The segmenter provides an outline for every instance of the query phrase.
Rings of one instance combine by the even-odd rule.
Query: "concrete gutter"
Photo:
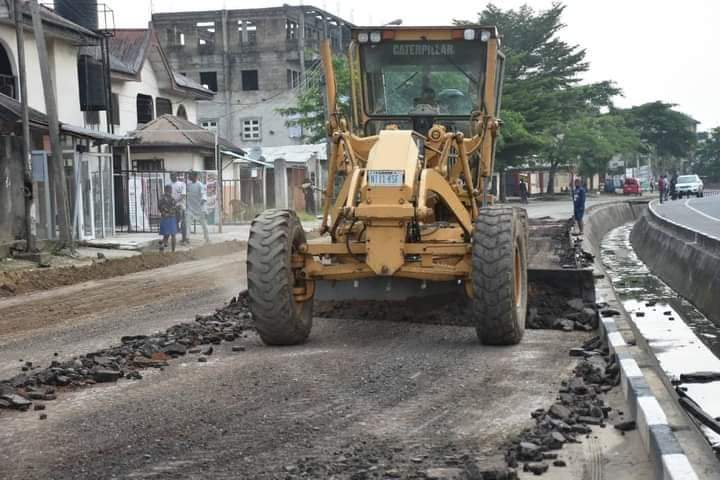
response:
[[[678,293],[689,300],[714,323],[720,324],[720,274],[720,239],[702,233],[668,219],[658,214],[654,206],[655,202],[651,202],[646,214],[639,219],[631,234],[631,241],[637,254],[650,269]]]
[[[672,397],[662,382],[653,381],[657,372],[657,364],[649,365],[645,359],[648,355],[635,345],[639,336],[621,302],[616,298],[612,285],[599,260],[600,246],[603,237],[612,229],[642,217],[647,201],[619,201],[592,206],[587,211],[585,222],[584,245],[591,247],[596,257],[594,272],[598,302],[607,302],[608,308],[617,311],[621,315],[601,317],[601,332],[605,337],[611,352],[617,354],[621,368],[621,384],[624,396],[631,410],[630,415],[636,420],[641,439],[654,468],[655,478],[665,480],[693,480],[699,477],[668,419],[668,415],[663,405],[667,405]],[[698,438],[704,442],[696,429],[695,434],[689,442],[695,452]],[[691,420],[685,416],[686,423],[694,426]],[[704,456],[708,452],[699,452]]]

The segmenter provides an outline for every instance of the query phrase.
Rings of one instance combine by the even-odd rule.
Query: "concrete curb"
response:
[[[613,318],[600,316],[600,331],[607,341],[611,353],[616,353],[620,365],[621,383],[624,397],[630,409],[629,415],[635,419],[642,443],[649,456],[655,472],[655,478],[659,480],[695,480],[699,478],[674,433],[668,421],[667,416],[651,389],[641,369]],[[595,206],[588,210],[586,225],[590,226],[590,232],[586,231],[585,240],[597,254],[600,247],[597,243],[609,229],[619,225],[609,225],[609,216],[616,216],[620,219],[630,220],[638,213],[632,211],[632,205],[621,206],[617,203],[612,202],[607,204]],[[611,306],[621,312],[627,323],[631,325],[631,320],[615,297],[612,285],[601,264],[596,262],[595,268],[598,273],[602,273],[602,277],[598,279],[598,284],[613,295]],[[600,224],[593,228],[592,216],[601,212],[598,216]],[[609,208],[630,209],[624,212],[616,212],[602,211]]]
[[[699,479],[673,432],[668,422],[667,417],[656,397],[652,394],[649,386],[637,362],[633,357],[615,322],[612,318],[601,318],[601,328],[606,338],[611,352],[616,354],[619,360],[621,376],[621,385],[625,399],[630,408],[630,415],[636,419],[637,427],[644,446],[649,455],[655,470],[655,478],[665,480],[688,480]]]

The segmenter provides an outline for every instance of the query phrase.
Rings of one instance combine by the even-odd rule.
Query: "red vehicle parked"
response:
[[[639,182],[636,178],[626,178],[624,182],[623,189],[623,195],[642,195],[642,190],[641,186]]]

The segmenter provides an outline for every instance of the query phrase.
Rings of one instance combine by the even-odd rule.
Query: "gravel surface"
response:
[[[141,381],[124,380],[67,393],[47,404],[46,420],[27,412],[3,412],[0,421],[0,463],[8,466],[4,478],[324,478],[332,474],[344,479],[364,468],[371,479],[398,474],[407,479],[424,475],[428,468],[476,465],[479,470],[504,468],[503,447],[511,434],[529,425],[528,413],[552,402],[559,385],[558,373],[569,373],[574,363],[566,352],[587,334],[531,331],[519,347],[495,348],[478,346],[474,331],[470,328],[361,320],[319,319],[307,345],[289,348],[267,348],[253,335],[239,343],[246,351],[233,352],[230,344],[219,345],[206,362],[198,362],[193,354],[172,361],[162,370],[148,370]]]
[[[46,421],[27,413],[4,413],[0,421],[0,463],[7,465],[6,478],[284,478],[301,464],[346,474],[354,472],[346,458],[358,455],[367,465],[410,474],[457,461],[479,463],[483,468],[504,467],[502,446],[511,434],[530,424],[528,413],[552,402],[558,387],[558,372],[569,372],[573,365],[566,351],[583,337],[579,334],[561,334],[551,331],[532,331],[520,347],[494,348],[478,346],[473,329],[401,323],[319,319],[309,343],[299,348],[267,348],[253,336],[243,342],[246,352],[233,353],[229,344],[220,346],[205,364],[188,357],[173,362],[162,371],[150,371],[142,381],[121,380],[113,385],[83,389],[48,404]]]
[[[9,479],[186,478],[190,479],[411,478],[507,478],[506,450],[518,433],[537,424],[529,414],[552,405],[578,362],[567,353],[593,336],[585,331],[528,330],[521,344],[513,347],[479,346],[474,329],[461,325],[453,309],[445,322],[416,323],[412,316],[397,318],[390,312],[358,318],[316,318],[313,331],[305,346],[266,348],[255,334],[214,345],[212,355],[194,346],[157,368],[142,369],[140,379],[125,379],[74,389],[57,388],[55,400],[35,400],[29,411],[0,409],[0,477]],[[148,335],[190,320],[219,306],[244,287],[244,257],[240,254],[184,263],[160,269],[0,300],[0,379],[15,376],[28,361],[34,366],[69,361],[74,357],[121,344],[122,336]],[[555,307],[551,298],[539,312],[541,317],[572,311],[580,315],[585,305]]]

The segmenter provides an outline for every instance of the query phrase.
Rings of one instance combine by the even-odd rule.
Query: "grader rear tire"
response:
[[[476,330],[481,343],[488,345],[514,345],[520,342],[524,334],[527,309],[527,218],[525,210],[505,207],[490,207],[481,209],[474,227],[472,253],[472,270],[473,304],[476,321]]]
[[[249,306],[258,332],[263,342],[268,345],[293,345],[303,343],[307,338],[312,328],[312,299],[298,303],[292,293],[297,281],[292,266],[292,256],[305,241],[305,233],[299,220],[294,211],[277,209],[264,211],[253,220],[250,231],[247,256],[247,271]]]

